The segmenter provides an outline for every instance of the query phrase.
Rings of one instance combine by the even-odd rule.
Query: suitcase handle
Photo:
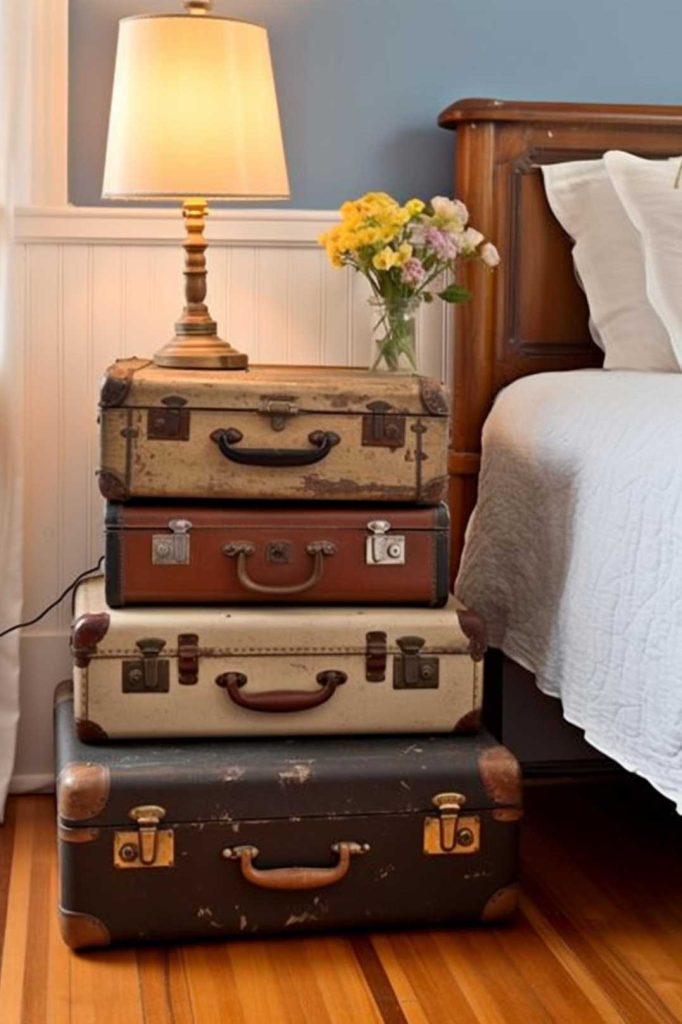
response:
[[[218,446],[221,453],[232,462],[243,464],[272,467],[306,466],[320,461],[329,454],[332,448],[340,442],[339,435],[331,431],[315,430],[308,435],[308,439],[313,447],[309,449],[255,448],[241,448],[235,447],[243,438],[243,434],[235,428],[213,430],[210,437]]]
[[[241,846],[222,849],[222,857],[231,860],[239,860],[243,877],[252,884],[262,888],[284,890],[298,890],[322,888],[333,884],[343,879],[349,871],[351,856],[367,853],[370,848],[368,844],[343,841],[332,845],[332,849],[338,856],[337,864],[330,868],[310,867],[288,867],[268,869],[255,868],[253,862],[259,854],[259,849],[252,846]]]
[[[323,704],[333,696],[337,687],[347,681],[347,674],[332,669],[318,673],[317,682],[321,684],[321,689],[317,691],[273,690],[250,695],[243,694],[240,689],[247,684],[247,677],[242,673],[228,672],[216,677],[216,684],[226,688],[228,695],[233,702],[249,710],[275,713],[303,711]]]
[[[292,595],[300,593],[313,587],[321,581],[324,571],[324,557],[336,554],[336,548],[333,543],[326,541],[319,541],[307,544],[306,551],[313,559],[313,566],[310,576],[302,583],[290,585],[268,585],[257,582],[250,577],[247,566],[247,558],[255,552],[255,546],[248,542],[237,542],[226,544],[221,548],[224,555],[237,558],[237,574],[239,581],[244,588],[258,593],[276,595]]]

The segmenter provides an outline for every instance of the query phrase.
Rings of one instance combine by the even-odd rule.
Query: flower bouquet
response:
[[[454,282],[442,287],[444,273],[454,273],[459,259],[476,259],[492,269],[500,262],[497,249],[476,229],[468,225],[468,210],[462,201],[436,195],[428,203],[413,197],[403,207],[389,194],[377,192],[344,203],[340,210],[342,221],[319,238],[334,267],[350,266],[362,273],[368,280],[373,292],[371,303],[376,312],[374,334],[378,350],[371,369],[416,372],[415,316],[421,302],[431,302],[437,297],[449,303],[464,302],[471,296],[468,290]]]

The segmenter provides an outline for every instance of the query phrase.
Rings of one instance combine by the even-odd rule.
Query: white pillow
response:
[[[680,167],[680,158],[666,161],[643,159],[624,152],[611,151],[603,157],[609,176],[628,216],[640,235],[644,257],[647,295],[651,304],[663,323],[669,335],[679,364],[682,365],[682,188],[674,186]]]
[[[644,257],[640,238],[625,210],[611,181],[603,159],[547,165],[542,167],[547,197],[552,210],[563,227],[574,240],[573,257],[576,271],[587,297],[592,321],[597,333],[596,339],[605,352],[604,367],[608,369],[624,369],[658,371],[680,371],[680,366],[664,324],[646,296]]]

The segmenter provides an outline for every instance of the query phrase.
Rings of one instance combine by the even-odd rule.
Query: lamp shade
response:
[[[104,198],[164,198],[281,199],[289,197],[287,171],[268,38],[264,27],[247,22],[205,15],[162,15],[124,18],[120,22],[102,194]]]

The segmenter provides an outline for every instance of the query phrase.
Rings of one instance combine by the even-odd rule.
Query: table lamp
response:
[[[208,200],[286,199],[289,195],[287,173],[268,38],[265,27],[247,22],[210,15],[211,0],[184,0],[186,13],[128,17],[120,21],[102,195],[109,199],[182,200],[185,229],[185,306],[175,328],[175,337],[153,356],[159,366],[185,368],[244,369],[249,358],[217,336],[217,326],[206,307],[206,241],[203,232]]]

